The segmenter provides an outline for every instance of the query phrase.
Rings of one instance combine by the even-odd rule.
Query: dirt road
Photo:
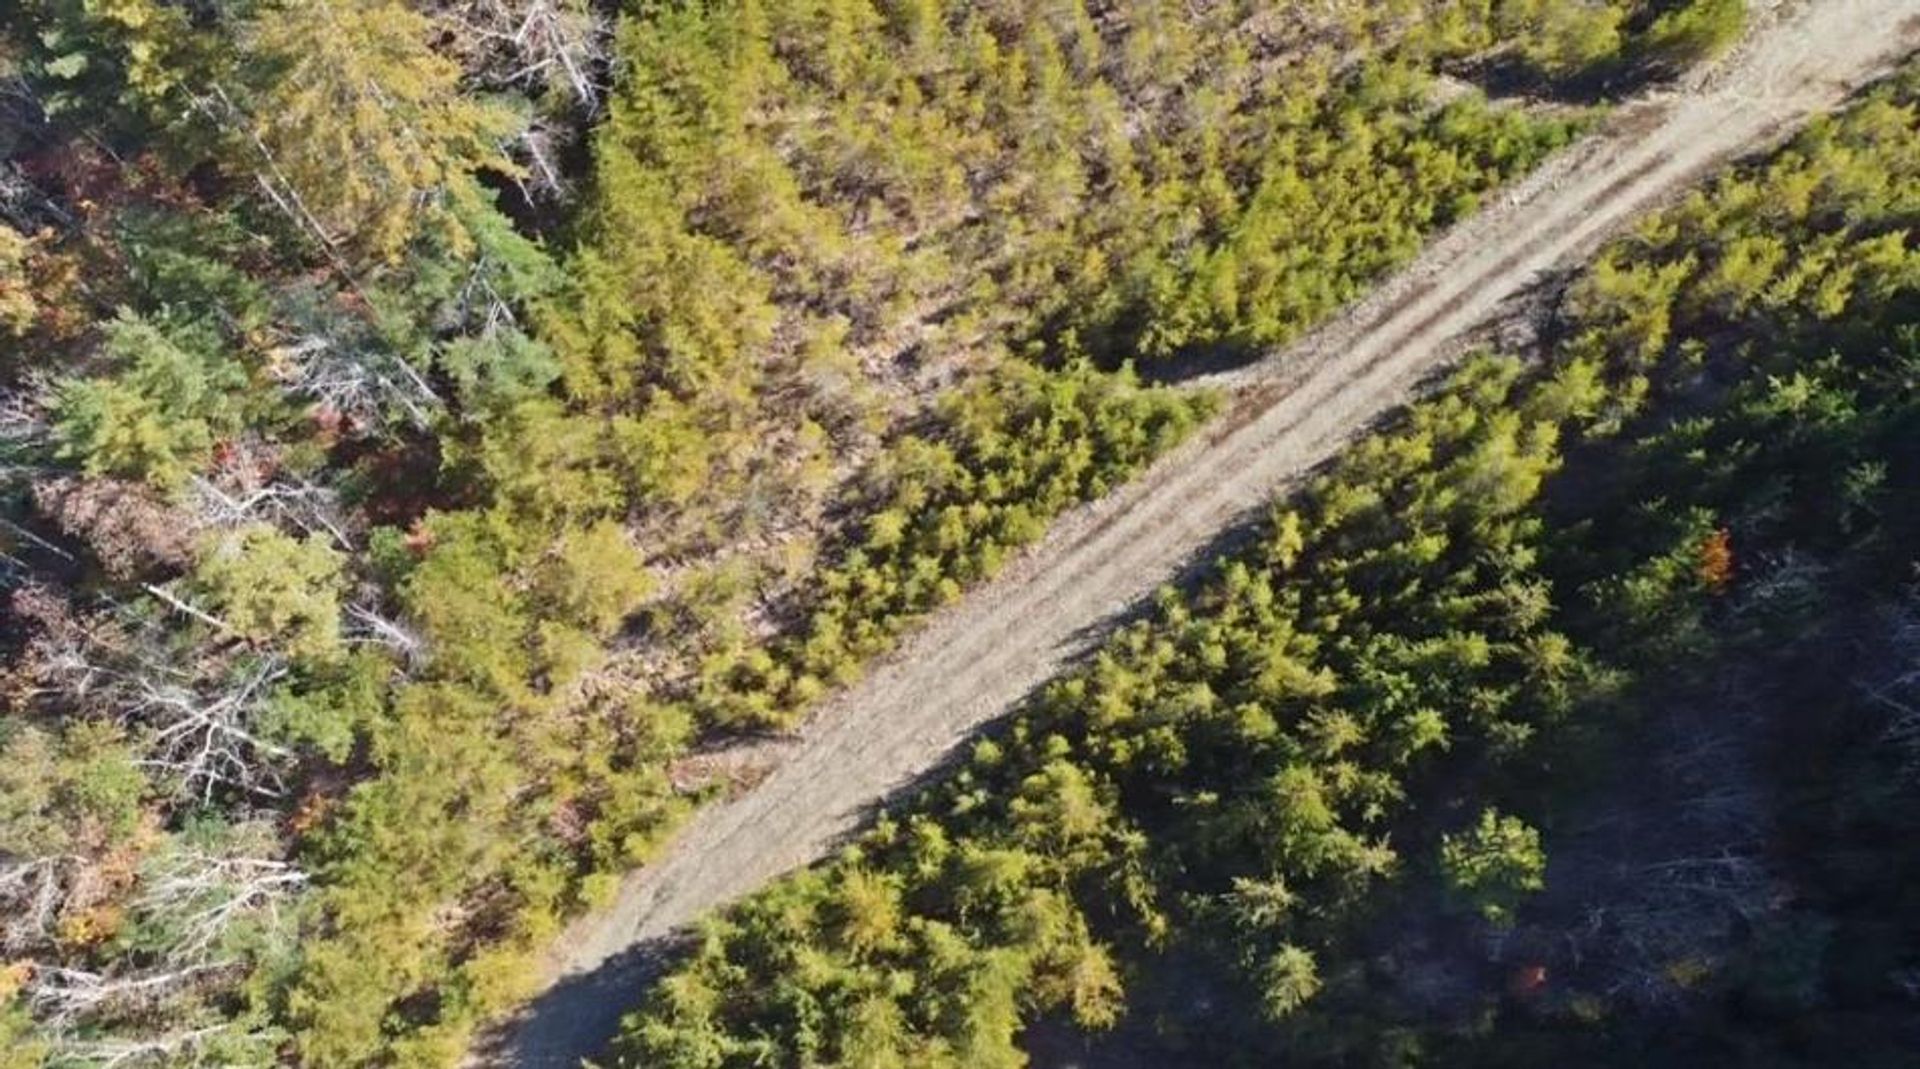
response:
[[[1920,0],[1813,0],[1770,20],[1732,59],[1682,86],[1623,108],[1603,132],[1566,151],[1488,210],[1458,227],[1366,301],[1308,339],[1234,376],[1238,402],[1208,430],[1113,496],[1064,519],[1034,552],[936,618],[896,656],[821,712],[757,789],[698,813],[659,862],[629,876],[612,907],[581,920],[560,941],[552,964],[554,985],[509,1027],[482,1064],[570,1069],[602,1048],[647,972],[649,948],[699,916],[827,853],[875,804],[932,766],[982,724],[1000,715],[1097,641],[1104,626],[1167,581],[1222,531],[1268,501],[1409,393],[1450,355],[1449,344],[1548,269],[1571,265],[1624,222],[1732,156],[1765,146],[1920,46]]]

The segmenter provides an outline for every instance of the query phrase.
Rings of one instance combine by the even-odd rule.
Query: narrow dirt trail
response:
[[[648,971],[650,950],[707,911],[742,897],[781,874],[824,856],[872,810],[1097,642],[1105,626],[1171,579],[1219,534],[1288,487],[1411,392],[1453,353],[1451,343],[1548,270],[1573,264],[1624,223],[1732,156],[1767,146],[1920,47],[1920,0],[1813,0],[1771,20],[1733,58],[1680,87],[1625,106],[1602,132],[1563,153],[1488,210],[1462,224],[1365,301],[1304,341],[1230,377],[1239,394],[1228,413],[1127,487],[1059,522],[1044,542],[996,579],[933,618],[899,653],[829,705],[786,749],[773,773],[744,795],[698,812],[659,861],[627,877],[613,905],[576,923],[555,946],[548,990],[503,1030],[477,1064],[569,1069],[603,1049]]]

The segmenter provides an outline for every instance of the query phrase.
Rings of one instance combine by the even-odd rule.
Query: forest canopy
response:
[[[1485,353],[1290,499],[1195,592],[1166,591],[1152,617],[1127,627],[974,747],[959,769],[898,808],[838,856],[719,914],[627,1020],[614,1064],[651,1068],[777,1064],[1023,1066],[1035,1052],[1173,1065],[1414,1065],[1899,1065],[1911,1054],[1911,972],[1920,955],[1908,842],[1920,813],[1913,740],[1915,533],[1920,520],[1920,253],[1910,232],[1920,167],[1920,82],[1911,71],[1763,162],[1736,169],[1606,248],[1566,292],[1540,360]]]
[[[1599,100],[1713,54],[1739,34],[1745,8],[1727,0],[1345,0],[1331,5],[823,0],[602,4],[579,0],[18,0],[0,13],[0,1065],[453,1066],[481,1027],[528,996],[541,950],[705,799],[738,786],[686,759],[695,747],[791,727],[928,614],[1202,426],[1218,399],[1156,380],[1191,359],[1243,358],[1301,335],[1581,132]],[[1065,751],[1034,765],[997,742],[981,773],[1018,843],[925,845],[965,888],[949,905],[1013,941],[983,957],[969,928],[912,926],[913,890],[889,865],[921,831],[894,827],[854,866],[810,876],[858,906],[823,921],[857,953],[945,961],[921,1020],[897,1020],[885,982],[852,984],[874,1052],[904,1030],[973,1037],[926,1055],[989,1066],[1026,1012],[1020,977],[1090,1027],[1122,1019],[1128,968],[1107,919],[1083,915],[1077,880],[1117,879],[1141,925],[1162,925],[1144,843],[1110,833],[1127,811],[1102,773]],[[1232,833],[1307,858],[1325,885],[1363,884],[1393,863],[1368,834],[1337,832],[1353,808],[1395,812],[1393,774],[1361,760],[1363,725],[1332,716],[1267,790],[1292,815]],[[1509,648],[1477,637],[1337,655],[1389,678],[1461,656],[1489,737],[1523,745],[1519,687],[1568,688],[1542,620],[1515,618]],[[1555,448],[1540,424],[1498,425],[1484,477],[1517,509]],[[1259,976],[1276,1015],[1324,995],[1310,940],[1262,938]],[[1330,684],[1311,628],[1257,652],[1263,696],[1292,699]],[[1511,898],[1530,882],[1501,820],[1461,861],[1463,894]],[[1849,271],[1808,281],[1838,310],[1901,263],[1890,228]],[[1393,762],[1449,745],[1455,729],[1426,707],[1394,711]],[[1747,301],[1746,276],[1789,261],[1758,244],[1723,283]],[[1254,881],[1245,908],[1266,916],[1305,891]],[[1171,728],[1115,761],[1173,761]],[[1661,275],[1593,293],[1630,304]]]

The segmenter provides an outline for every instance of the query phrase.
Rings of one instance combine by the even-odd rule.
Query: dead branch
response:
[[[308,875],[288,862],[259,858],[222,856],[193,849],[168,854],[145,882],[135,907],[179,933],[166,952],[168,962],[180,964],[207,964],[224,935],[241,919],[263,915],[270,921],[277,921],[280,904],[306,884]]]
[[[286,788],[281,768],[295,757],[291,752],[254,734],[249,728],[275,684],[287,675],[285,663],[269,656],[220,681],[217,689],[202,689],[153,671],[122,678],[120,722],[144,725],[148,730],[148,755],[139,763],[177,782],[182,794],[197,794],[202,802],[210,802],[215,792],[225,787],[267,797],[282,797]]]
[[[573,105],[590,114],[598,108],[603,94],[594,72],[605,68],[608,28],[605,17],[594,5],[556,0],[467,0],[445,6],[440,16],[472,58],[468,61],[480,76],[497,85],[530,88],[552,86],[564,92]]]
[[[369,609],[356,605],[350,605],[344,610],[349,625],[346,629],[348,641],[372,642],[393,651],[412,665],[423,660],[426,652],[424,640],[412,630]]]
[[[191,1051],[202,1046],[212,1037],[229,1031],[228,1025],[212,1025],[141,1039],[68,1040],[58,1045],[59,1065],[89,1066],[93,1069],[114,1069],[118,1067],[156,1061],[165,1064],[180,1064],[180,1059]]]
[[[211,974],[231,968],[232,962],[217,962],[126,976],[113,976],[87,970],[54,966],[36,969],[26,988],[27,1003],[40,1018],[59,1026],[110,1008],[121,1011],[155,1005]]]
[[[211,479],[197,475],[191,482],[199,515],[211,526],[235,528],[261,523],[298,530],[306,534],[325,533],[342,551],[351,552],[354,547],[339,511],[337,496],[332,490],[304,480],[278,480],[266,483],[223,488]]]
[[[41,857],[0,860],[0,906],[0,947],[10,952],[18,952],[49,939],[65,896],[71,869],[85,861],[76,855],[53,855]]]

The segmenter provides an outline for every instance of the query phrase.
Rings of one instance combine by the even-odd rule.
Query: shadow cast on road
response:
[[[607,1065],[606,1056],[625,1016],[637,1006],[647,988],[673,968],[694,943],[692,933],[686,932],[637,943],[592,970],[565,976],[541,993],[477,1049],[476,1064],[524,1069],[579,1069],[584,1064]],[[941,783],[970,752],[970,743],[1006,730],[1020,710],[1028,707],[1045,683],[1024,695],[1009,711],[973,732],[932,765],[857,811],[857,822],[841,843],[859,837],[883,814],[912,807],[923,794]],[[1220,564],[1252,544],[1266,523],[1265,510],[1254,510],[1221,531],[1181,567],[1169,584],[1181,589],[1196,589],[1216,572]],[[1073,635],[1070,647],[1082,651],[1063,671],[1069,671],[1118,629],[1155,614],[1156,597],[1140,598]]]
[[[591,970],[565,976],[546,989],[477,1049],[474,1064],[522,1069],[577,1069],[588,1063],[602,1065],[625,1016],[637,1006],[647,988],[673,968],[694,943],[691,932],[639,942]],[[969,753],[971,742],[1003,732],[1021,709],[1027,707],[1041,688],[1036,688],[1016,702],[1009,712],[980,727],[929,767],[858,810],[854,827],[838,846],[863,834],[882,814],[912,807],[917,799],[942,782]],[[1252,542],[1263,525],[1265,515],[1248,515],[1214,538],[1181,569],[1172,584],[1182,588],[1196,587],[1217,570],[1218,562]],[[1072,647],[1090,652],[1117,629],[1154,614],[1155,598],[1138,599],[1112,615],[1073,634]]]
[[[509,1066],[519,1069],[579,1069],[588,1059],[603,1059],[625,1016],[635,1007],[644,991],[670,969],[691,945],[692,939],[684,934],[635,944],[593,970],[564,977],[532,1001],[489,1047],[480,1052],[479,1064]]]
[[[477,1064],[525,1069],[579,1069],[584,1064],[610,1065],[605,1058],[625,1016],[637,1006],[647,988],[671,970],[694,944],[692,933],[685,932],[637,943],[592,970],[563,977],[526,1006],[478,1050]],[[911,808],[924,794],[944,781],[971,751],[971,743],[1003,733],[1049,683],[1039,684],[1010,706],[1007,712],[980,726],[929,767],[857,810],[853,828],[837,846],[860,836],[884,813]],[[1245,557],[1258,543],[1270,520],[1271,509],[1261,506],[1243,512],[1187,557],[1164,585],[1187,594],[1202,588],[1228,561]],[[1118,630],[1158,615],[1158,591],[1134,600],[1072,634],[1064,646],[1073,652],[1058,674],[1070,673]],[[1308,485],[1332,463],[1331,459],[1308,470],[1274,498],[1283,501]],[[1364,434],[1391,424],[1403,410],[1395,409],[1360,430]],[[1417,394],[1426,394],[1447,374],[1444,368],[1424,377]]]

